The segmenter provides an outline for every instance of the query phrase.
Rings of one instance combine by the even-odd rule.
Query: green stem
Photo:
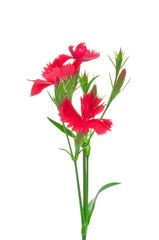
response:
[[[86,157],[87,165],[87,212],[88,210],[88,201],[89,187],[89,164],[88,166],[89,162],[89,156]]]
[[[104,115],[106,112],[112,101],[111,99],[111,95],[107,104],[104,111],[103,114],[101,115],[101,119]],[[111,94],[112,95],[112,94]]]
[[[67,139],[70,150],[70,153],[73,159],[73,154],[70,142],[66,129],[64,122],[63,125],[64,129]]]
[[[84,220],[84,217],[82,203],[81,193],[79,179],[77,165],[76,161],[74,161],[75,168],[76,178],[78,192],[79,202],[81,217],[81,221],[83,227]]]
[[[83,205],[84,217],[86,225],[87,227],[87,220],[88,204],[88,156],[86,156],[86,149],[84,149],[83,152]]]
[[[86,235],[84,235],[83,237],[82,235],[82,240],[86,240]]]

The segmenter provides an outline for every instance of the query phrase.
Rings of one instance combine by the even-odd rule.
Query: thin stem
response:
[[[86,235],[84,235],[83,237],[82,235],[82,240],[86,240]]]
[[[82,203],[81,193],[79,179],[77,165],[76,161],[74,161],[75,169],[76,176],[77,186],[78,192],[79,202],[81,217],[81,222],[83,226],[84,221],[84,217]]]
[[[63,125],[64,129],[67,139],[70,150],[70,153],[73,158],[73,154],[70,142],[66,129],[64,122]]]
[[[88,204],[88,159],[86,155],[86,149],[84,149],[83,152],[83,205],[84,215],[86,226],[87,224],[87,220]]]
[[[111,97],[108,102],[102,115],[101,114],[101,119],[103,117],[107,110],[110,105],[111,101]]]
[[[88,166],[89,162],[89,156],[86,157],[87,165],[87,212],[88,210],[88,201],[89,187],[89,164]]]

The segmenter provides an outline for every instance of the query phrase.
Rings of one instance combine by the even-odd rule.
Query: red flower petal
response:
[[[93,94],[85,94],[82,100],[83,102],[86,106],[85,110],[83,105],[83,113],[88,115],[87,116],[84,120],[83,115],[82,118],[74,108],[70,100],[71,99],[66,98],[60,106],[62,107],[58,108],[59,112],[59,116],[61,117],[61,121],[64,123],[68,123],[67,127],[71,127],[73,132],[74,131],[78,131],[79,135],[80,134],[82,130],[84,134],[89,131],[90,128],[95,130],[97,134],[103,134],[107,132],[108,130],[110,131],[112,124],[111,120],[103,119],[89,119],[95,116],[93,115],[102,111],[104,106],[102,105],[98,106],[102,99],[98,98],[94,98]],[[92,103],[93,107],[92,109],[91,107],[91,103]],[[93,98],[93,100],[95,102],[91,102]]]
[[[83,58],[85,53],[87,50],[86,45],[85,47],[85,43],[81,43],[77,45],[75,49],[76,50],[73,50],[74,46],[69,46],[69,50],[73,57],[74,58],[79,60]]]
[[[71,76],[75,73],[75,69],[73,65],[71,64],[66,64],[68,65],[63,65],[60,69],[60,73],[59,78],[60,78],[64,80],[64,79],[68,78],[69,74]]]
[[[51,71],[47,71],[43,72],[42,76],[48,81],[53,83],[54,85],[56,78],[57,80],[57,76],[58,78],[63,80],[69,77],[69,75],[72,76],[75,72],[75,67],[73,65],[70,64],[64,65],[59,68],[57,66],[56,68],[52,68],[52,70]]]
[[[62,67],[64,63],[68,60],[72,58],[73,57],[63,54],[60,55],[56,58],[55,59],[52,64],[51,62],[50,64],[50,61],[45,68],[44,66],[44,71],[42,72],[42,76],[46,79],[47,79],[49,74],[54,71],[54,69],[56,69],[55,71],[56,73],[56,70]]]
[[[112,121],[111,120],[103,119],[94,119],[86,121],[85,125],[83,129],[83,132],[87,132],[88,128],[90,128],[94,129],[94,130],[98,135],[105,134],[108,130],[110,131],[112,125]]]
[[[102,100],[103,99],[98,97],[96,98],[95,99],[93,93],[89,94],[91,93],[86,93],[86,95],[83,95],[83,98],[81,98],[81,109],[82,119],[85,121],[89,120],[89,119],[94,117],[98,114],[102,112],[104,110],[104,106],[103,104],[99,105],[101,102]]]
[[[48,86],[52,85],[52,83],[44,80],[36,79],[38,80],[29,80],[31,81],[35,82],[34,83],[31,90],[31,96],[33,96],[39,94],[41,92],[42,92],[43,89],[48,87]]]
[[[80,135],[80,131],[81,132],[83,126],[83,122],[81,117],[78,113],[74,108],[70,100],[71,99],[66,98],[61,105],[60,109],[59,107],[58,109],[60,113],[59,114],[60,118],[61,116],[61,121],[64,123],[69,123],[67,127],[72,127],[73,132],[74,131],[78,131]]]
[[[76,59],[78,62],[79,65],[79,62],[89,61],[94,59],[100,56],[100,53],[96,52],[93,49],[92,51],[88,50],[85,43],[81,43],[77,45],[75,49],[76,50],[73,50],[74,46],[70,45],[72,46],[69,46],[69,50],[74,59]]]
[[[72,58],[71,56],[63,54],[60,55],[56,58],[55,59],[52,64],[52,67],[60,67],[68,60]]]

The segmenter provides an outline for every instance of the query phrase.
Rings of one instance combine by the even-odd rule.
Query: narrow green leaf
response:
[[[72,158],[71,154],[70,153],[70,152],[65,149],[61,148],[59,148],[59,149],[68,153],[71,157]]]
[[[83,84],[82,81],[83,77],[81,76],[79,76],[79,81],[82,91],[84,92]]]
[[[116,66],[113,61],[110,57],[111,56],[107,55],[110,60],[115,68],[116,68]]]
[[[110,80],[112,88],[113,88],[113,84],[110,72],[109,74]]]
[[[86,87],[86,91],[87,93],[93,81],[98,77],[100,76],[98,75],[94,77],[93,77],[89,83],[88,83]]]
[[[123,89],[120,90],[121,93],[125,88],[126,88],[129,83],[131,79],[131,77],[126,84],[123,88]]]
[[[54,102],[54,100],[50,93],[47,91],[48,94],[51,100]]]
[[[121,68],[123,67],[129,58],[129,56],[128,56],[122,65]]]
[[[99,194],[100,193],[106,189],[113,186],[120,184],[121,183],[115,182],[111,182],[113,183],[109,183],[101,187],[97,193],[94,199],[91,200],[88,205],[88,216],[87,214],[88,220],[88,224],[89,224],[91,216],[92,216],[93,211],[95,207],[96,201]]]
[[[49,121],[61,131],[64,133],[65,133],[65,129],[64,129],[63,125],[60,124],[48,117],[47,117]],[[66,128],[67,134],[71,137],[75,138],[75,136],[70,130]]]

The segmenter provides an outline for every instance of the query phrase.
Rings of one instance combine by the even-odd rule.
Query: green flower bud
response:
[[[123,69],[120,74],[117,80],[113,90],[114,90],[115,95],[117,95],[119,92],[125,80],[126,74],[126,69]]]
[[[80,146],[82,142],[84,135],[82,131],[81,132],[81,133],[77,135],[77,137],[75,141],[75,145],[78,146]]]
[[[97,87],[95,83],[90,91],[91,94],[92,92],[95,98],[97,97]]]
[[[116,66],[116,76],[118,76],[120,70],[123,60],[124,53],[123,52],[121,49],[121,47],[119,53],[116,52],[115,54]]]

